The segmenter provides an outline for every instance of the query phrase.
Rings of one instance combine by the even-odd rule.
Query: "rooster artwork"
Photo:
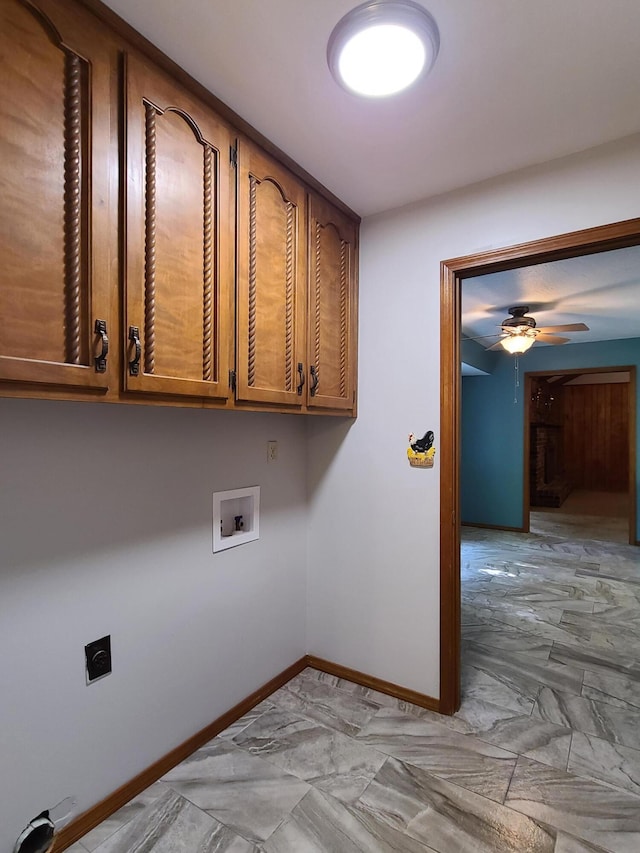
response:
[[[433,446],[434,438],[434,432],[429,429],[421,439],[417,439],[413,433],[409,433],[409,447],[407,451],[408,460],[412,467],[420,467],[429,468],[433,467],[434,462],[435,450]]]

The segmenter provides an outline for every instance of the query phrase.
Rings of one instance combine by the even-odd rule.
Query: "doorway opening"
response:
[[[525,375],[525,447],[525,490],[523,498],[528,531],[541,535],[635,544],[635,518],[631,513],[635,491],[631,468],[635,438],[631,428],[635,407],[636,367],[632,365],[565,370],[550,373],[530,372]]]
[[[481,254],[443,261],[441,265],[441,554],[440,577],[441,600],[440,675],[440,712],[453,714],[460,707],[461,586],[460,582],[461,432],[461,378],[460,373],[462,284],[465,279],[570,258],[599,253],[640,244],[640,218],[572,233]],[[638,545],[635,494],[631,497],[630,513],[634,519],[633,542]],[[635,441],[630,460],[635,492]],[[633,435],[636,435],[635,410],[631,414]]]

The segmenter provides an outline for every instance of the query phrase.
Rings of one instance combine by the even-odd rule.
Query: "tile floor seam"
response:
[[[571,728],[570,743],[569,750],[567,755],[567,759],[565,768],[565,772],[569,772],[568,768],[571,760],[571,753],[573,746],[573,739],[575,731]]]
[[[203,808],[189,798],[188,794],[179,791],[168,783],[167,787],[179,797],[187,801],[200,812],[212,818],[231,832],[239,836],[249,843],[255,845],[255,841],[246,837],[242,833],[237,827],[231,826],[211,811]],[[128,826],[130,822],[124,826]]]
[[[518,759],[516,757],[516,761],[514,764],[504,796],[502,803],[504,805],[506,804],[506,800],[512,783],[516,768]]]

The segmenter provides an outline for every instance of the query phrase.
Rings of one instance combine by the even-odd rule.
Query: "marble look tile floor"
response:
[[[463,701],[460,711],[451,719],[309,668],[71,847],[71,853],[435,853],[638,853],[640,842],[640,567],[638,548],[591,539],[578,540],[555,533],[531,534],[465,529],[462,543]]]

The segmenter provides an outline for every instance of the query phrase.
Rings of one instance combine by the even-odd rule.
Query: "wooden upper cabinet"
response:
[[[357,224],[318,195],[310,195],[304,182],[254,142],[238,135],[207,99],[138,51],[122,32],[105,25],[77,0],[0,0],[0,257],[0,395],[80,398],[229,407],[352,414],[355,408]]]
[[[230,395],[229,376],[233,329],[234,217],[230,151],[233,139],[230,129],[215,113],[154,66],[130,54],[126,59],[126,229],[125,386],[128,391],[206,398],[226,399]]]
[[[355,409],[357,319],[356,315],[357,227],[355,223],[326,201],[311,193],[309,197],[309,233],[308,346],[309,381],[307,405],[311,408],[350,410]]]
[[[3,192],[0,210],[0,380],[102,391],[108,387],[111,372],[106,335],[114,337],[111,308],[111,294],[117,291],[117,281],[111,272],[107,242],[109,232],[110,56],[106,41],[87,12],[53,1],[1,0],[0,7],[1,94],[0,101],[0,183]]]
[[[237,318],[237,400],[268,403],[280,406],[303,406],[305,399],[304,329],[305,307],[305,206],[306,192],[300,181],[252,143],[244,141],[238,146]]]

